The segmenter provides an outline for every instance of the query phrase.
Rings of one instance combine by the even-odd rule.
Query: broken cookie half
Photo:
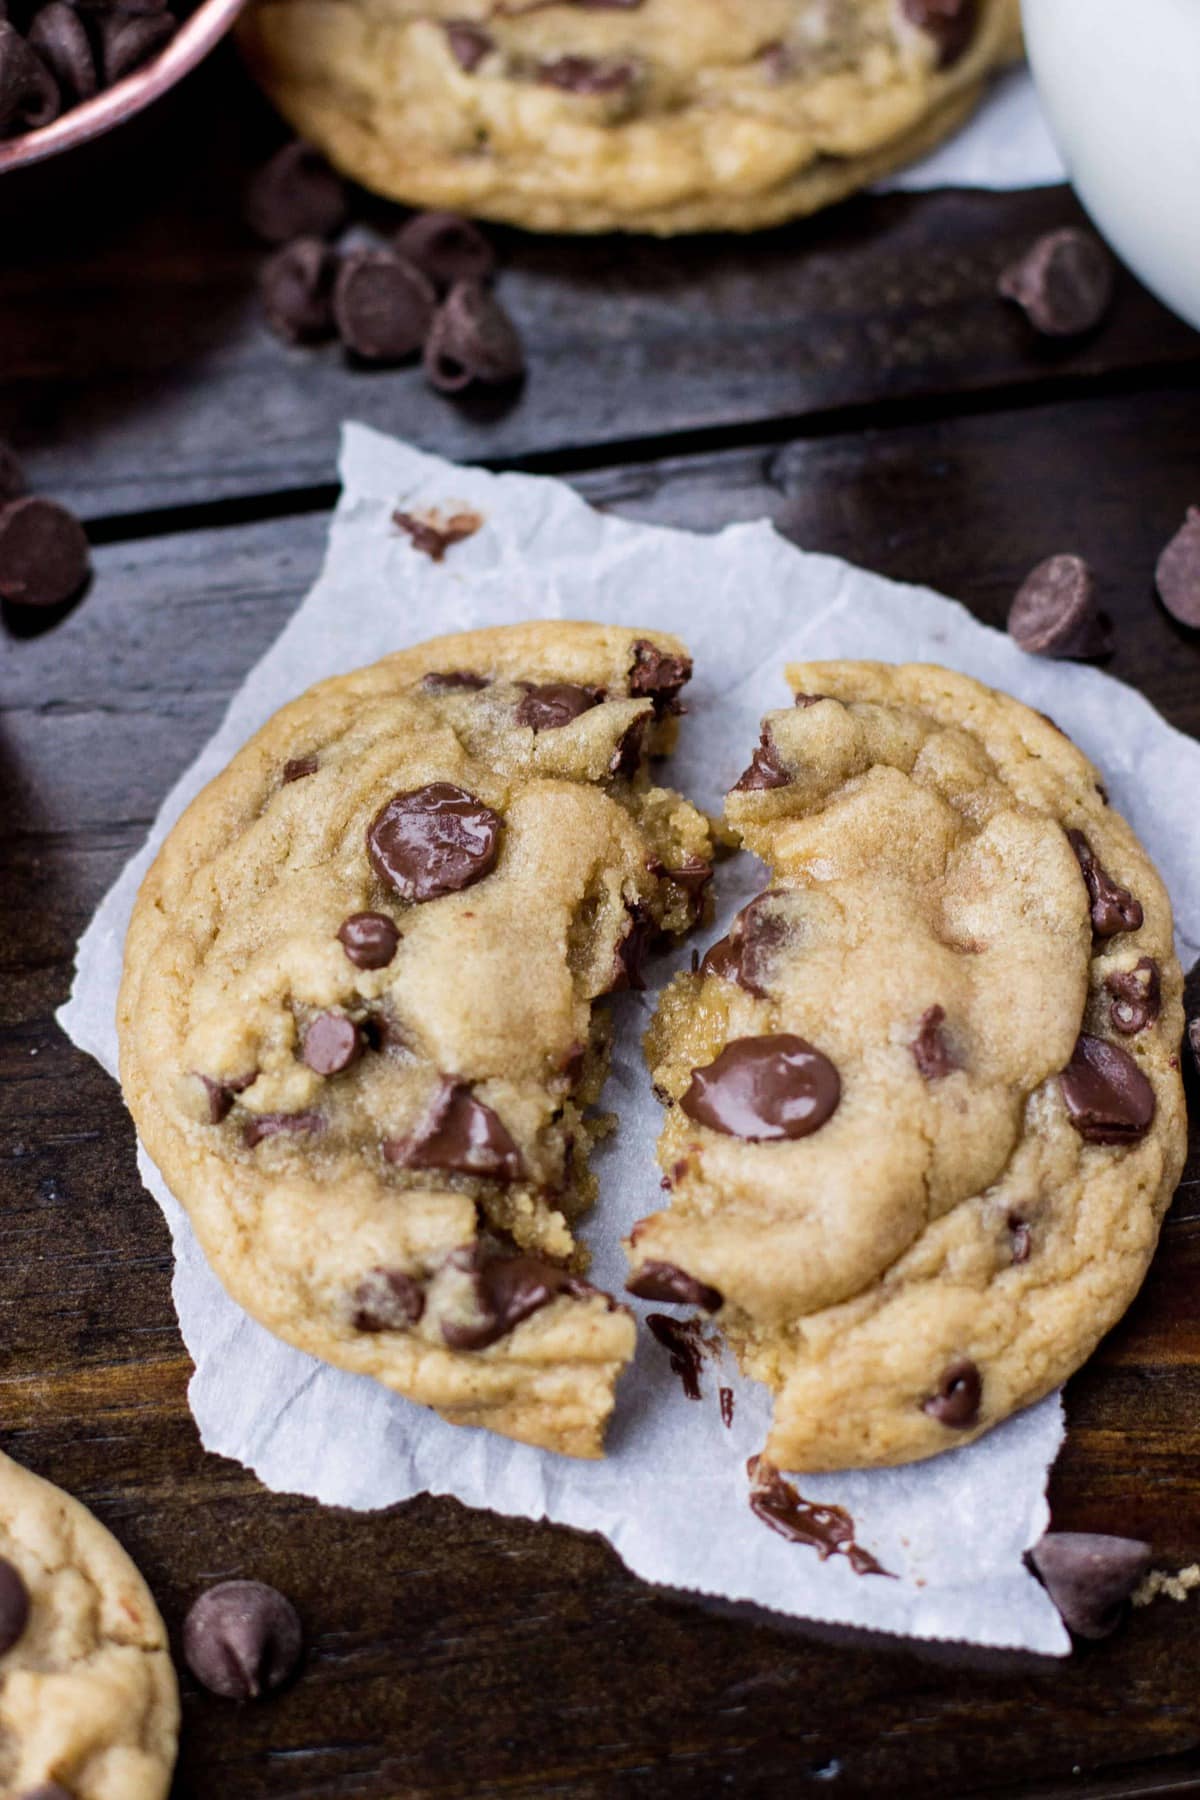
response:
[[[826,1470],[915,1460],[969,1440],[1064,1381],[1126,1309],[1143,1278],[1184,1160],[1186,1132],[1178,1055],[1183,1019],[1169,898],[1132,830],[1108,805],[1094,767],[1049,720],[965,677],[937,668],[844,662],[790,668],[795,705],[769,715],[748,767],[728,797],[727,821],[771,869],[771,881],[697,967],[669,986],[646,1039],[654,1083],[669,1103],[659,1154],[672,1193],[669,1209],[640,1222],[628,1242],[634,1294],[703,1307],[777,1402],[765,1456],[779,1469]]]
[[[598,1456],[618,1374],[634,1351],[629,1313],[589,1284],[573,1228],[596,1194],[588,1153],[607,1123],[594,1111],[608,1068],[607,994],[641,986],[645,952],[696,923],[711,870],[710,828],[702,813],[650,779],[649,760],[670,750],[690,661],[682,644],[663,634],[545,621],[442,638],[316,687],[273,717],[179,819],[142,887],[129,932],[119,1012],[122,1086],[144,1144],[189,1214],[209,1260],[234,1298],[276,1334],[335,1365],[372,1376],[448,1418],[577,1456]]]

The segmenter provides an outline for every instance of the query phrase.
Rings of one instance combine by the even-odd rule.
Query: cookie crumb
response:
[[[1178,1602],[1184,1601],[1192,1590],[1200,1586],[1200,1563],[1193,1563],[1174,1573],[1164,1570],[1154,1569],[1148,1572],[1131,1596],[1133,1607],[1146,1607],[1161,1595]]]
[[[392,515],[393,524],[408,535],[415,548],[440,564],[449,548],[477,533],[484,523],[483,516],[471,509],[462,508],[446,515],[436,508],[425,509],[419,512],[410,512],[397,508]]]

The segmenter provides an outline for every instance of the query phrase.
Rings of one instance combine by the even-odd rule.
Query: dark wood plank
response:
[[[348,368],[339,349],[287,350],[264,329],[254,287],[260,255],[238,220],[238,191],[247,169],[273,139],[265,110],[226,58],[190,94],[177,124],[95,195],[74,169],[47,203],[10,203],[0,301],[5,380],[0,423],[28,452],[32,478],[92,519],[196,502],[277,493],[332,481],[339,421],[356,416],[459,459],[596,460],[596,449],[705,431],[724,444],[769,422],[782,439],[800,423],[883,403],[900,411],[929,403],[959,411],[979,398],[1200,375],[1200,341],[1125,278],[1111,323],[1081,345],[1046,345],[994,296],[995,273],[1039,231],[1081,216],[1066,190],[863,198],[796,228],[747,238],[561,241],[501,232],[505,298],[527,337],[531,374],[515,404],[453,404],[429,391],[416,368],[370,372]]]
[[[6,1351],[0,1384],[4,1447],[91,1503],[140,1560],[176,1635],[189,1599],[207,1579],[236,1571],[274,1580],[294,1596],[309,1628],[310,1658],[299,1685],[271,1705],[236,1711],[187,1688],[178,1797],[351,1797],[632,1796],[880,1794],[1145,1795],[1188,1791],[1200,1738],[1192,1607],[1162,1602],[1066,1666],[896,1645],[738,1617],[645,1587],[598,1540],[420,1499],[380,1516],[351,1515],[265,1492],[242,1469],[201,1454],[185,1400],[188,1365],[173,1321],[166,1228],[137,1180],[132,1132],[113,1084],[60,1037],[49,1015],[66,991],[74,939],[165,789],[211,730],[244,669],[275,634],[318,566],[325,520],[314,515],[104,546],[94,592],[52,632],[8,644],[0,668],[0,984],[0,1326]],[[1148,568],[1194,489],[1200,422],[1187,394],[1097,400],[597,472],[581,484],[594,500],[646,518],[707,528],[767,513],[805,542],[956,593],[994,623],[1024,568],[1066,541],[1095,557],[1118,628],[1113,671],[1137,682],[1177,725],[1200,732],[1199,646],[1176,632],[1149,596]],[[1144,1295],[1069,1392],[1072,1431],[1052,1488],[1059,1524],[1147,1532],[1168,1565],[1196,1556],[1200,1378],[1200,1160],[1196,1157]]]

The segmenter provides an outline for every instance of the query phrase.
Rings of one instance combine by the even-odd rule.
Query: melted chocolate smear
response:
[[[651,715],[643,714],[632,721],[616,744],[609,765],[609,774],[616,779],[632,780],[638,773],[643,755],[646,734],[650,723]]]
[[[1088,892],[1093,932],[1096,938],[1107,939],[1121,932],[1138,930],[1143,922],[1143,908],[1129,891],[1115,882],[1098,862],[1087,839],[1082,832],[1072,829],[1067,832],[1068,839],[1079,863]]]
[[[779,759],[776,747],[768,726],[763,726],[759,743],[753,754],[750,763],[734,785],[733,792],[745,792],[771,790],[787,785],[791,778],[788,772]]]
[[[922,1410],[947,1428],[959,1430],[971,1429],[978,1422],[982,1391],[982,1381],[978,1368],[971,1359],[961,1358],[952,1363],[943,1371],[936,1392],[922,1402]]]
[[[1110,1635],[1121,1620],[1127,1600],[1151,1564],[1151,1545],[1138,1540],[1101,1534],[1048,1531],[1029,1553],[1029,1560],[1072,1634],[1094,1640]]]
[[[1155,1118],[1156,1104],[1153,1086],[1131,1056],[1121,1046],[1081,1033],[1069,1064],[1059,1075],[1060,1087],[1071,1123],[1087,1142],[1104,1145],[1132,1144],[1145,1136]]]
[[[615,947],[613,973],[609,991],[614,992],[628,991],[641,992],[645,990],[643,967],[655,929],[653,917],[639,903],[627,904],[630,923],[625,934]]]
[[[679,1105],[689,1118],[719,1132],[753,1142],[795,1140],[814,1133],[833,1115],[841,1098],[841,1081],[834,1064],[804,1039],[790,1033],[734,1039],[708,1067],[696,1069]]]
[[[408,1138],[386,1141],[383,1147],[386,1160],[399,1167],[413,1169],[437,1169],[503,1182],[520,1180],[525,1169],[518,1149],[496,1112],[475,1097],[468,1084],[445,1078],[425,1119]]]
[[[516,723],[538,733],[562,728],[600,703],[603,697],[599,690],[569,683],[549,683],[540,685],[524,684],[526,690],[516,712]]]
[[[697,857],[689,857],[679,868],[661,870],[665,878],[684,891],[693,917],[698,919],[703,909],[706,890],[713,877],[713,865]]]
[[[627,1291],[639,1298],[657,1301],[662,1303],[698,1306],[714,1314],[723,1305],[723,1297],[719,1290],[706,1284],[671,1264],[659,1261],[646,1261],[626,1282]],[[630,1240],[636,1242],[637,1230],[636,1226]]]
[[[489,678],[470,670],[453,670],[441,672],[430,672],[423,677],[421,685],[427,692],[436,693],[460,690],[477,691],[485,689],[491,685]]]
[[[535,1257],[526,1255],[507,1256],[491,1254],[477,1243],[453,1254],[459,1266],[470,1269],[474,1275],[479,1318],[468,1324],[443,1321],[443,1338],[452,1349],[482,1350],[512,1331],[515,1326],[563,1294],[581,1300],[599,1292],[589,1283]]]
[[[719,1390],[719,1398],[720,1412],[723,1425],[728,1429],[732,1427],[734,1414],[735,1395],[731,1388],[723,1386]]]
[[[418,1322],[424,1313],[425,1295],[422,1282],[404,1272],[377,1266],[369,1271],[355,1289],[353,1323],[356,1330],[367,1332],[402,1329]]]
[[[934,1005],[923,1014],[919,1034],[910,1047],[919,1072],[925,1080],[930,1081],[943,1078],[951,1073],[955,1067],[941,1030],[946,1011],[939,1005]]]
[[[629,675],[629,690],[632,697],[647,697],[653,700],[656,713],[679,712],[678,694],[691,678],[693,666],[690,658],[676,656],[661,650],[649,640],[639,639],[633,645],[634,663]]]
[[[686,1398],[697,1401],[702,1399],[699,1378],[702,1359],[709,1347],[701,1334],[700,1322],[696,1320],[679,1321],[662,1314],[648,1314],[646,1323],[653,1336],[668,1351],[672,1372],[680,1379]]]
[[[397,509],[392,514],[392,523],[408,535],[415,549],[423,553],[436,563],[442,562],[448,549],[477,533],[483,522],[478,514],[470,511],[457,512],[444,519],[439,516],[423,517]]]
[[[837,1506],[818,1505],[805,1500],[771,1463],[761,1456],[754,1456],[746,1463],[751,1485],[749,1499],[751,1510],[768,1526],[789,1541],[814,1548],[823,1562],[835,1553],[845,1556],[856,1574],[894,1578],[873,1556],[856,1544],[854,1519],[846,1510]]]
[[[289,784],[313,774],[317,771],[318,763],[316,755],[310,755],[301,758],[291,759],[285,762],[281,779],[284,784]]]
[[[777,911],[771,909],[776,894],[769,890],[750,902],[733,921],[729,940],[736,954],[736,964],[731,970],[732,978],[744,989],[756,997],[765,998],[769,990],[770,967],[789,935],[787,920]]]
[[[449,782],[435,782],[416,790],[395,794],[376,815],[367,833],[368,854],[377,875],[405,899],[419,903],[464,890],[491,873],[497,859],[503,822],[500,816],[472,794]]]
[[[732,944],[730,936],[726,936],[716,941],[705,953],[696,970],[701,976],[710,976],[720,979],[737,980],[740,966],[739,953]]]
[[[1110,974],[1104,984],[1111,998],[1109,1016],[1114,1029],[1126,1036],[1134,1035],[1156,1022],[1161,1012],[1161,977],[1158,963],[1150,957],[1142,957],[1131,970]]]

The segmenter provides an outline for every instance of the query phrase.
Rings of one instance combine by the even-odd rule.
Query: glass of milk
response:
[[[1026,39],[1031,64],[1050,124],[1081,201],[1117,252],[1153,293],[1193,325],[1200,329],[1200,0],[1023,0]]]

